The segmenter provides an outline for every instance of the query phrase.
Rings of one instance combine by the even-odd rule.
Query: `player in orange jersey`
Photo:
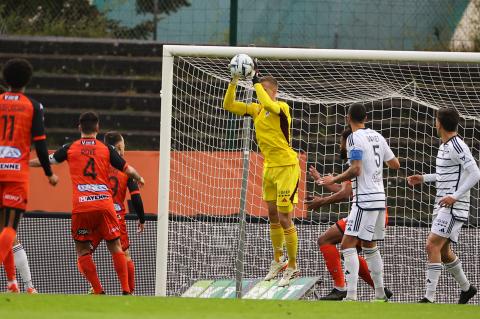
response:
[[[32,67],[28,61],[21,59],[13,59],[6,62],[2,71],[4,80],[9,87],[7,92],[0,95],[0,264],[4,264],[8,279],[7,290],[11,292],[18,292],[18,287],[15,277],[15,268],[12,247],[16,236],[16,232],[20,219],[26,208],[29,188],[29,166],[30,148],[33,140],[39,160],[39,165],[42,166],[50,184],[54,186],[58,183],[58,177],[52,173],[49,161],[43,119],[43,106],[38,102],[25,95],[25,88],[32,76]]]
[[[143,204],[138,185],[135,181],[124,173],[111,166],[109,180],[111,189],[113,196],[114,206],[120,226],[120,241],[127,260],[128,272],[128,276],[130,292],[133,292],[135,285],[135,269],[133,260],[132,260],[129,248],[130,246],[125,217],[126,213],[125,201],[127,189],[130,193],[132,204],[138,217],[138,221],[137,232],[143,232],[145,220]],[[125,152],[125,143],[121,134],[113,131],[105,133],[104,140],[105,144],[113,146],[122,158]],[[101,240],[99,238],[92,242],[92,252],[96,249]]]
[[[91,242],[99,236],[106,241],[107,246],[112,256],[115,270],[118,276],[124,294],[130,294],[128,279],[128,273],[127,262],[120,243],[120,228],[115,211],[111,192],[109,186],[110,165],[116,168],[135,180],[140,186],[144,185],[144,180],[133,167],[128,165],[112,146],[108,146],[96,139],[99,129],[99,118],[94,112],[87,112],[80,115],[79,126],[81,138],[69,144],[63,146],[50,156],[50,163],[57,164],[67,160],[69,166],[73,189],[72,234],[75,244],[79,264],[83,273],[93,288],[96,295],[104,293],[96,271],[96,267],[93,261],[90,249]],[[39,160],[31,160],[31,166],[39,166]]]
[[[327,268],[334,282],[334,287],[330,293],[319,300],[343,300],[346,296],[346,292],[345,277],[342,268],[340,254],[336,246],[342,240],[345,230],[347,218],[342,218],[320,235],[317,242],[324,259]],[[307,198],[307,209],[317,209],[323,206],[349,200],[352,195],[352,186],[350,181],[346,181],[341,184],[325,185],[321,183],[322,178],[317,170],[312,165],[309,169],[309,174],[314,180],[318,184],[323,186],[333,194],[326,196],[316,196]],[[362,256],[358,256],[359,262],[359,275],[369,286],[374,287],[374,284],[370,274],[366,260]],[[352,132],[350,128],[346,128],[341,134],[340,149],[340,159],[347,160],[346,140]],[[394,294],[385,287],[385,294],[389,299]],[[356,249],[362,249],[359,245]]]

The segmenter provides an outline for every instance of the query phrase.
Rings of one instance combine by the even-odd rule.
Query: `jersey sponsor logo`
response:
[[[10,194],[4,194],[4,197],[2,197],[6,200],[14,201],[17,202],[21,201],[21,196],[14,195]]]
[[[16,101],[20,99],[20,96],[18,95],[4,95],[4,100],[11,101]]]
[[[101,184],[79,184],[78,186],[77,184],[77,189],[81,192],[97,192],[108,191],[109,189],[107,185]]]
[[[109,199],[110,198],[108,195],[102,194],[100,195],[95,195],[81,196],[79,197],[79,201],[80,203],[85,202],[97,201]]]
[[[122,210],[122,208],[120,204],[114,203],[114,208],[116,212],[117,210],[117,212]]]
[[[18,171],[22,170],[21,169],[21,164],[17,163],[0,163],[0,170]]]
[[[10,146],[0,146],[0,158],[20,158],[22,154],[20,150],[18,148]]]
[[[81,140],[81,144],[84,145],[96,145],[96,140],[94,139],[89,140],[91,139],[87,140]]]

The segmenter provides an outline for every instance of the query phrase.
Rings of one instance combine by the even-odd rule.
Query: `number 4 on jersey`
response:
[[[95,163],[93,158],[90,158],[87,163],[83,171],[83,175],[93,177],[91,178],[96,179],[97,174],[95,170]]]

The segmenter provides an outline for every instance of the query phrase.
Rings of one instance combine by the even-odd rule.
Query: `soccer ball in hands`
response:
[[[232,79],[248,80],[252,79],[255,73],[255,67],[253,59],[249,56],[245,54],[236,54],[230,62],[229,67],[231,74]]]

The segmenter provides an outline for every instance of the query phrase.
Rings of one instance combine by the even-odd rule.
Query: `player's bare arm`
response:
[[[329,175],[329,176],[324,176],[322,185],[331,185],[337,183],[341,183],[348,180],[351,180],[352,178],[360,176],[361,172],[361,160],[351,160],[351,165],[346,171],[341,174],[334,176]]]
[[[144,179],[133,166],[129,165],[128,165],[124,172],[127,175],[132,178],[137,182],[140,187],[142,187],[146,184],[145,183]]]
[[[323,185],[322,180],[323,182],[323,178],[313,165],[312,164],[309,168],[309,176],[313,179],[316,184],[323,186],[329,191],[335,193],[341,190],[342,186],[341,184]]]
[[[339,190],[333,194],[328,196],[309,196],[305,202],[308,209],[317,209],[323,206],[331,204],[336,203],[342,202],[349,199],[352,193],[352,188],[350,183],[342,183]],[[333,184],[336,185],[338,184]]]
[[[56,174],[52,174],[51,176],[47,176],[49,182],[52,186],[56,186],[58,184],[59,178]],[[37,168],[42,167],[42,165],[39,159],[37,158],[33,159],[32,158],[29,162],[29,166]],[[51,162],[53,161],[50,161],[50,164],[57,164],[56,162],[54,163]]]

